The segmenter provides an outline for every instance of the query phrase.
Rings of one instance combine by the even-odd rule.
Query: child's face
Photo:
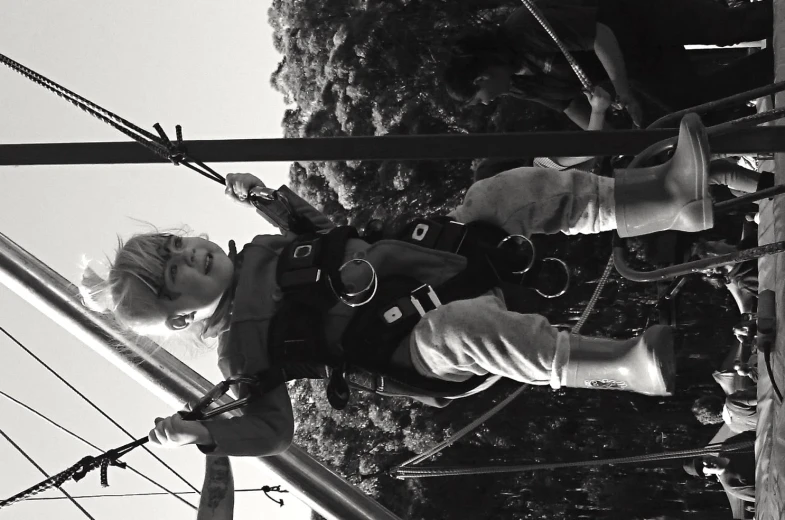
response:
[[[165,265],[164,276],[164,291],[162,291],[161,302],[170,317],[195,312],[195,320],[207,318],[213,313],[221,297],[229,287],[232,281],[234,265],[220,246],[210,241],[196,237],[182,237],[172,236],[167,244],[167,248],[171,256]]]

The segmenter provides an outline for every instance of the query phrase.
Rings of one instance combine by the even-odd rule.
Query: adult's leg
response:
[[[734,193],[754,193],[758,188],[761,173],[741,166],[728,159],[716,159],[711,162],[710,167],[709,183],[713,185],[725,185]]]
[[[773,3],[769,0],[749,3],[732,9],[718,2],[709,0],[629,0],[641,11],[642,17],[638,19],[645,25],[643,29],[649,39],[663,45],[685,45],[690,44],[723,45],[731,45],[742,42],[763,40],[771,37],[773,30]]]
[[[774,81],[774,62],[773,51],[770,47],[737,60],[710,73],[687,78],[689,82],[680,83],[684,86],[685,101],[694,106],[703,103],[720,99],[768,85]]]
[[[671,110],[678,110],[703,104],[771,84],[774,79],[773,49],[768,48],[739,59],[708,73],[700,73],[686,51],[682,48],[669,47],[652,50],[642,62],[642,66],[635,67],[630,73],[631,77],[639,85],[670,106]]]

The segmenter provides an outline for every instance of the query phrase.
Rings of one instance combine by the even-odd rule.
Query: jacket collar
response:
[[[229,329],[234,297],[238,279],[238,274],[242,264],[243,253],[238,254],[235,242],[230,239],[228,257],[232,261],[234,268],[232,280],[229,287],[223,295],[215,311],[211,317],[207,319],[203,330],[200,336],[204,339],[217,337]]]

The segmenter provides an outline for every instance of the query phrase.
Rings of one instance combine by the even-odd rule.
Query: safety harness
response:
[[[535,286],[546,259],[538,260],[532,242],[520,235],[511,235],[496,226],[480,222],[464,224],[445,217],[427,219],[420,218],[407,225],[397,239],[423,247],[460,255],[466,258],[468,267],[443,284],[434,287],[411,277],[397,275],[378,279],[370,263],[371,279],[365,288],[352,293],[341,281],[341,269],[351,262],[367,262],[363,260],[344,261],[347,240],[360,236],[353,227],[339,227],[327,232],[314,232],[301,235],[283,250],[278,260],[276,278],[283,295],[279,310],[272,319],[268,341],[272,370],[283,373],[285,380],[308,378],[328,378],[327,397],[333,408],[342,409],[348,404],[351,387],[384,395],[399,395],[432,400],[460,396],[477,388],[486,381],[487,376],[474,376],[462,383],[427,378],[412,370],[394,366],[391,362],[392,355],[426,313],[449,302],[476,297],[496,287],[513,287],[518,294],[516,311],[534,312],[539,297],[552,297]],[[340,302],[358,308],[342,336],[339,345],[328,345],[325,336],[326,313]]]

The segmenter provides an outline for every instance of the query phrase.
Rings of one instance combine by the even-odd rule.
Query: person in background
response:
[[[704,478],[717,477],[728,496],[747,502],[755,502],[755,456],[751,449],[744,453],[721,450],[719,456],[713,456],[697,457],[690,459],[684,464],[683,469],[692,476]],[[754,440],[754,433],[748,432],[731,437],[724,442],[722,446],[728,446],[746,440]]]
[[[554,0],[540,5],[540,12],[592,82],[610,81],[620,102],[625,105],[634,123],[640,127],[643,123],[643,112],[632,82],[668,107],[668,112],[712,101],[769,84],[773,79],[773,54],[770,48],[738,60],[708,74],[701,74],[684,49],[687,44],[728,45],[771,38],[773,23],[772,1],[751,2],[733,10],[719,3],[694,0]],[[498,96],[507,95],[539,103],[564,114],[582,129],[589,127],[590,107],[582,93],[584,87],[552,38],[523,5],[515,10],[501,26],[490,28],[473,28],[457,41],[444,74],[444,82],[451,97],[465,103],[489,103]]]

